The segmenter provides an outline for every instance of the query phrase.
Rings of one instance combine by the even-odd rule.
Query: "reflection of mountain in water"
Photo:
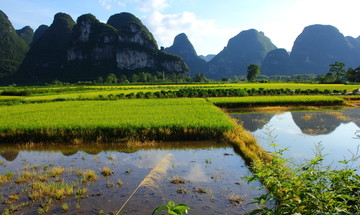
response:
[[[262,129],[271,119],[275,114],[271,113],[254,113],[250,114],[231,114],[232,117],[240,121],[240,122],[247,131],[253,132],[259,129]]]
[[[211,141],[181,141],[179,142],[140,142],[118,143],[89,144],[70,145],[66,144],[40,144],[32,145],[31,147],[25,144],[18,144],[15,146],[11,144],[0,144],[0,156],[1,156],[8,161],[12,161],[16,159],[20,151],[32,151],[55,152],[59,152],[66,156],[71,156],[76,154],[79,152],[84,152],[90,155],[96,155],[102,152],[107,151],[115,151],[125,153],[132,153],[136,152],[140,150],[151,150],[155,149],[170,150],[177,149],[182,150],[199,149],[224,148],[230,146],[223,142]]]
[[[16,159],[19,153],[18,151],[11,150],[9,151],[0,151],[0,156],[7,160],[8,161],[12,161]]]
[[[360,121],[359,116],[360,112],[359,109],[346,109],[348,110],[340,111],[318,112],[292,112],[292,117],[294,121],[304,134],[313,135],[328,134],[332,132],[342,123],[354,122],[358,126],[360,125]]]

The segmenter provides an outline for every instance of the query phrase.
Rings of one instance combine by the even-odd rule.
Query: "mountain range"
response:
[[[19,30],[15,30],[5,13],[0,11],[0,73],[0,84],[5,83],[40,84],[56,80],[71,82],[95,80],[100,77],[105,77],[112,73],[118,76],[130,76],[141,72],[170,74],[193,75],[201,73],[212,79],[230,78],[234,76],[246,75],[247,67],[251,64],[257,64],[261,66],[261,73],[265,75],[326,74],[329,69],[329,65],[337,61],[345,63],[348,67],[358,67],[360,63],[360,38],[346,37],[335,27],[328,25],[313,25],[306,27],[294,42],[291,53],[284,49],[278,49],[264,33],[253,29],[242,31],[237,35],[230,39],[226,47],[218,55],[198,56],[195,49],[186,34],[182,33],[175,37],[173,45],[167,48],[158,49],[157,42],[149,30],[142,24],[141,20],[129,13],[121,13],[111,16],[106,23],[102,23],[94,16],[90,14],[81,15],[75,22],[69,15],[62,13],[55,14],[53,23],[49,26],[41,25],[35,32],[28,26]]]
[[[154,74],[160,72],[164,74],[180,74],[187,75],[189,71],[188,67],[181,57],[169,54],[159,50],[156,42],[153,36],[140,20],[130,13],[122,13],[116,14],[110,17],[106,24],[102,23],[90,14],[86,14],[79,17],[76,22],[67,14],[63,13],[59,13],[55,15],[53,23],[49,26],[40,26],[35,32],[27,53],[17,71],[7,78],[7,82],[12,82],[24,84],[41,84],[55,80],[70,82],[97,80],[100,77],[105,78],[110,74],[114,74],[119,77],[123,75],[129,77],[134,74],[145,72]],[[16,38],[26,44],[25,40],[19,36]]]

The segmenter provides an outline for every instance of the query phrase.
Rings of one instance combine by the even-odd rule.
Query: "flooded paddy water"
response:
[[[167,173],[155,188],[141,187],[125,207],[122,214],[150,214],[158,206],[164,204],[171,200],[177,203],[184,203],[190,206],[192,214],[243,214],[257,207],[248,203],[265,190],[253,189],[261,184],[258,183],[247,184],[243,177],[251,174],[240,156],[235,152],[231,146],[215,142],[202,141],[194,142],[154,143],[154,146],[149,146],[142,148],[130,148],[114,144],[79,145],[75,146],[59,145],[47,146],[34,144],[30,146],[22,145],[11,146],[2,144],[0,148],[0,174],[4,175],[10,172],[14,173],[13,179],[5,183],[0,183],[3,204],[0,205],[0,211],[10,208],[19,207],[15,214],[34,214],[46,212],[50,214],[114,214],[149,172],[166,154],[173,154]],[[43,179],[44,183],[61,183],[73,186],[74,194],[49,201],[44,198],[33,202],[32,192],[36,176],[30,177],[24,182],[17,181],[23,172],[29,172],[34,174],[47,176],[47,179]],[[81,171],[92,170],[96,173],[96,180],[85,181]],[[51,177],[49,172],[58,167],[63,168],[63,172],[56,176]],[[104,167],[109,167],[113,174],[106,176],[101,175]],[[175,178],[184,180],[184,183],[174,184],[170,182]],[[239,202],[228,201],[232,196],[243,200]],[[87,189],[85,194],[83,189]]]
[[[285,158],[291,158],[297,163],[301,163],[306,159],[310,159],[314,158],[314,152],[317,144],[321,144],[323,149],[321,154],[326,155],[324,159],[324,164],[334,167],[341,166],[337,161],[352,158],[353,154],[360,155],[360,140],[356,134],[360,129],[360,108],[350,108],[341,110],[311,111],[289,111],[278,113],[267,112],[265,113],[232,113],[231,116],[236,119],[248,130],[254,135],[263,148],[269,151],[274,151],[274,148],[270,146],[268,140],[270,131],[275,139],[275,143],[278,144],[277,149],[289,148],[284,153]],[[354,165],[360,165],[359,161]]]

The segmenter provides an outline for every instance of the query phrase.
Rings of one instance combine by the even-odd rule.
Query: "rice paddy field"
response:
[[[4,214],[28,213],[101,214],[107,213],[114,214],[130,193],[155,165],[164,153],[174,153],[176,160],[170,166],[171,177],[163,177],[165,193],[141,190],[123,214],[149,214],[157,206],[164,203],[164,198],[187,204],[193,209],[192,214],[243,214],[257,208],[257,205],[250,205],[251,199],[266,191],[254,190],[245,183],[243,176],[251,174],[247,165],[272,159],[251,134],[235,122],[219,108],[289,105],[326,105],[333,106],[345,104],[343,95],[329,95],[253,96],[233,97],[171,98],[148,99],[133,97],[117,97],[113,99],[113,95],[168,91],[177,91],[183,89],[276,89],[305,90],[309,89],[345,91],[350,92],[360,87],[360,85],[270,84],[217,84],[162,85],[97,86],[31,87],[0,87],[0,186],[2,186],[0,212]],[[172,182],[174,178],[183,179],[184,183],[176,184]],[[357,99],[358,96],[347,96],[346,100]],[[60,147],[62,142],[65,149],[58,152]],[[172,143],[164,144],[168,139]],[[183,140],[192,140],[185,144]],[[210,143],[198,140],[210,140]],[[224,166],[232,166],[225,170]]]
[[[242,97],[228,97],[212,98],[208,98],[208,100],[218,106],[223,107],[239,107],[260,106],[267,106],[290,105],[317,105],[321,106],[332,105],[340,105],[344,104],[344,100],[340,98],[332,96],[314,96],[303,95],[299,96],[264,96]]]
[[[351,92],[356,89],[360,89],[360,85],[325,84],[309,84],[287,83],[218,83],[214,84],[185,84],[163,85],[127,85],[105,86],[66,86],[62,87],[56,86],[46,86],[38,87],[40,86],[26,87],[0,87],[0,101],[7,100],[20,100],[33,102],[40,101],[46,101],[60,99],[97,99],[102,96],[105,97],[111,95],[136,93],[140,92],[144,93],[149,92],[158,92],[164,90],[176,91],[182,89],[194,88],[203,89],[256,89],[254,90],[263,89],[278,89],[301,90],[312,90],[317,89],[320,91],[327,90],[332,91],[334,90]],[[22,96],[17,96],[5,94],[9,91],[22,94]],[[7,97],[3,94],[9,95]]]
[[[156,139],[159,140],[163,139],[214,138],[218,136],[223,132],[231,129],[232,125],[227,115],[208,102],[204,99],[134,99],[130,100],[108,101],[74,101],[26,104],[0,107],[0,130],[0,142],[28,141],[43,142],[54,141],[84,139],[91,141],[113,141],[125,138]]]

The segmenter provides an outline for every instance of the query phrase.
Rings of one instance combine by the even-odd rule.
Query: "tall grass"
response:
[[[227,115],[203,99],[165,99],[161,100],[151,99],[148,100],[142,99],[136,100],[106,101],[73,101],[50,103],[18,105],[14,106],[4,106],[0,107],[0,130],[0,142],[26,142],[73,141],[74,143],[83,142],[104,142],[119,141],[133,138],[143,140],[186,139],[213,139],[219,137],[223,132],[231,129],[232,125]]]
[[[134,190],[128,198],[117,212],[116,215],[119,215],[131,198],[132,198],[139,188],[143,187],[147,187],[153,190],[157,188],[158,188],[160,182],[163,177],[167,175],[167,170],[170,166],[171,158],[174,156],[171,154],[167,154],[167,155],[162,158],[162,159],[149,173],[140,183]]]

